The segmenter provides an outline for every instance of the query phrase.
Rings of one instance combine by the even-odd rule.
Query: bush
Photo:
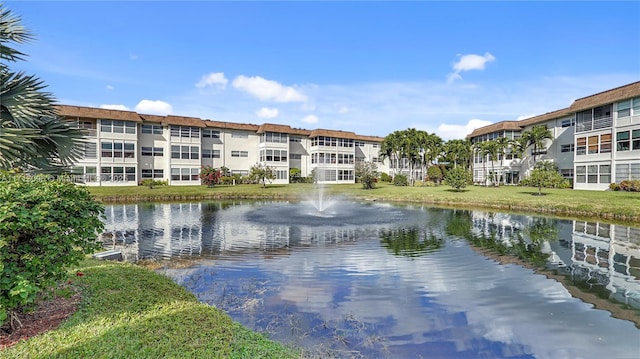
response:
[[[436,165],[432,165],[434,166],[430,166],[427,170],[427,175],[429,180],[435,182],[437,185],[441,181],[443,177],[443,173],[440,167]]]
[[[222,175],[222,171],[217,169],[210,166],[202,166],[200,174],[201,183],[209,187],[213,187],[218,184]]]
[[[562,177],[560,173],[552,169],[540,168],[535,168],[527,178],[523,179],[519,184],[523,186],[538,187],[538,195],[542,195],[542,188],[570,188],[570,182]]]
[[[622,191],[636,192],[640,192],[640,180],[624,180],[622,181],[621,181],[619,186]]]
[[[408,181],[407,176],[402,174],[399,174],[394,176],[393,181],[394,185],[399,186],[408,186]]]
[[[472,176],[471,172],[465,169],[461,166],[457,166],[450,171],[448,173],[445,180],[448,185],[454,188],[458,192],[465,188],[468,184],[472,183]]]
[[[16,312],[34,303],[38,293],[54,285],[57,281],[66,277],[68,267],[77,264],[86,255],[102,247],[97,240],[97,232],[104,227],[100,219],[103,212],[102,206],[94,200],[88,190],[84,187],[77,186],[68,181],[56,180],[43,176],[34,177],[16,176],[0,182],[0,323],[4,323],[13,317]]]
[[[139,185],[142,186],[146,186],[150,188],[156,187],[159,186],[164,186],[168,185],[168,180],[162,180],[144,179],[146,180],[142,180]]]
[[[620,185],[619,185],[616,183],[612,183],[609,185],[609,189],[613,191],[620,191]]]
[[[386,173],[382,172],[380,175],[380,177],[381,181],[385,182],[389,182],[389,184],[392,180],[392,177]]]
[[[373,162],[369,161],[365,161],[356,163],[355,168],[355,174],[356,182],[362,183],[364,189],[371,189],[375,188],[375,184],[377,181],[378,172],[377,171],[377,165]]]

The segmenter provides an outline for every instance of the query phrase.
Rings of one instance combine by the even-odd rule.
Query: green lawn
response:
[[[77,269],[86,275],[81,277],[73,275],[70,279],[74,285],[83,288],[83,300],[78,311],[57,329],[35,337],[0,352],[1,358],[205,358],[298,358],[302,355],[241,326],[220,310],[208,305],[199,303],[196,297],[166,277],[132,264],[87,260]]]
[[[361,199],[388,201],[416,202],[444,206],[506,210],[615,221],[640,224],[640,193],[604,191],[584,191],[565,189],[545,189],[542,196],[532,195],[538,192],[536,188],[512,186],[502,186],[498,188],[474,186],[468,187],[462,192],[453,192],[450,186],[443,185],[435,187],[401,187],[379,182],[374,190],[364,190],[360,184],[334,185],[325,186],[325,191],[329,194]],[[317,192],[313,184],[290,184],[288,185],[268,185],[266,189],[259,185],[218,186],[211,188],[203,186],[164,186],[151,189],[144,187],[90,187],[90,191],[99,199],[105,202],[165,201],[238,198],[257,199],[302,199]]]

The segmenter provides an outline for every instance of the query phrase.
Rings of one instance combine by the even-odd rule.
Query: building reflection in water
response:
[[[142,259],[216,255],[230,252],[257,251],[267,252],[284,250],[289,247],[318,246],[354,241],[363,236],[376,236],[381,229],[375,226],[359,227],[347,226],[317,227],[277,224],[267,225],[246,221],[246,212],[256,209],[247,203],[234,202],[195,202],[191,203],[107,205],[105,211],[105,230],[101,237],[107,247],[121,250],[125,259],[134,262]],[[454,230],[468,236],[491,238],[506,248],[523,245],[545,255],[546,266],[570,277],[576,285],[596,292],[600,295],[635,308],[640,308],[640,229],[627,226],[575,220],[562,220],[511,214],[456,210],[450,212],[455,216],[469,218],[463,222],[456,221]],[[443,220],[438,224],[446,227],[447,223]],[[462,222],[469,229],[460,229]]]
[[[472,230],[473,235],[492,239],[509,247],[520,240],[532,246],[538,239],[539,252],[546,254],[546,266],[570,277],[577,286],[593,291],[604,297],[640,310],[640,229],[628,226],[576,220],[561,220],[500,213],[475,211],[471,212]],[[544,232],[548,236],[535,239],[530,229],[535,228],[542,221],[555,229]]]

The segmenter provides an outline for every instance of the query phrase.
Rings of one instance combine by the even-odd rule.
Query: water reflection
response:
[[[287,223],[283,220],[266,220],[256,213],[267,213],[272,205],[284,214],[286,203],[201,202],[197,203],[108,206],[107,211],[107,233],[104,237],[110,244],[125,249],[129,260],[157,257],[195,256],[194,265],[188,268],[164,269],[165,273],[206,302],[225,310],[236,320],[281,341],[301,345],[324,357],[485,357],[489,358],[632,357],[639,351],[639,331],[632,323],[612,318],[608,313],[572,296],[571,286],[582,285],[581,290],[603,291],[607,298],[638,308],[639,235],[635,228],[476,211],[447,210],[405,206],[369,205],[366,209],[385,214],[361,224],[332,225]],[[481,246],[497,253],[535,262],[568,275],[573,281],[558,283],[519,265],[501,265],[476,252]]]

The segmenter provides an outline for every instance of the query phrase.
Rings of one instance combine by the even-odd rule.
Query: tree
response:
[[[210,166],[203,166],[201,170],[200,175],[201,183],[209,187],[213,187],[218,184],[221,177],[221,171],[217,169]]]
[[[270,184],[275,177],[274,169],[267,165],[263,164],[257,164],[251,167],[249,176],[252,180],[262,184],[264,189],[266,187],[267,180]]]
[[[496,186],[496,178],[495,167],[494,163],[498,160],[499,148],[497,142],[493,140],[488,141],[480,142],[477,147],[483,157],[483,161],[486,174],[486,164],[487,160],[491,161],[491,174],[485,177],[491,181],[492,185]],[[485,185],[488,186],[488,181],[485,180]]]
[[[377,182],[378,174],[377,169],[377,165],[370,161],[365,161],[356,163],[355,168],[355,172],[356,180],[362,183],[364,189],[371,189],[375,188],[375,183]]]
[[[440,167],[436,165],[431,165],[427,170],[427,176],[429,180],[433,181],[437,184],[439,184],[443,177],[443,173]]]
[[[6,62],[14,62],[25,59],[25,54],[13,48],[10,44],[24,44],[34,39],[34,35],[21,25],[21,18],[17,16],[0,4],[0,93],[0,169],[8,170],[18,168],[22,170],[58,173],[62,172],[81,156],[80,143],[83,133],[69,122],[61,120],[57,115],[52,94],[44,91],[46,85],[36,77],[19,72],[17,73],[10,70]]]
[[[470,169],[470,161],[473,155],[472,145],[468,139],[460,140],[462,139],[454,139],[446,142],[443,146],[443,156],[444,160],[453,163],[454,168],[461,164],[466,169]]]
[[[554,138],[550,130],[544,125],[537,125],[528,130],[523,132],[522,137],[526,144],[525,149],[533,145],[533,161],[535,165],[537,154],[544,148],[546,148],[545,144],[548,139],[550,140]]]
[[[529,186],[538,188],[538,195],[542,195],[542,188],[567,188],[568,186],[567,180],[563,178],[561,174],[557,171],[557,167],[551,161],[544,161],[537,164],[531,174],[521,182],[521,185]]]
[[[506,137],[503,136],[496,139],[496,144],[499,155],[500,163],[501,173],[503,173],[502,178],[502,182],[506,184],[506,177],[504,174],[504,159],[508,148],[509,150],[511,146],[511,140]]]
[[[445,179],[447,184],[452,187],[458,192],[465,188],[468,184],[472,182],[472,176],[469,170],[466,169],[461,166],[455,167],[449,171]]]

